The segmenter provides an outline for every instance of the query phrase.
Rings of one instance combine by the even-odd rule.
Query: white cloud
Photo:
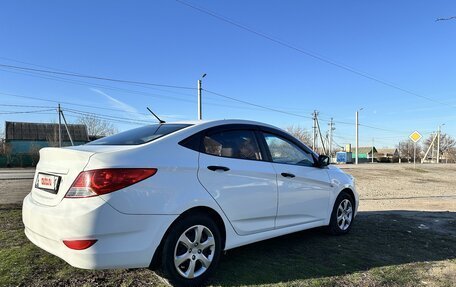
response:
[[[111,104],[112,107],[118,109],[123,110],[129,115],[126,117],[131,117],[135,119],[146,120],[148,119],[145,115],[141,115],[136,108],[133,107],[124,102],[121,101],[96,88],[90,88],[90,90],[107,98]]]
[[[127,113],[127,117],[132,117],[133,119],[150,121],[155,122],[151,115],[149,115],[147,111],[143,112],[139,112],[137,109],[126,103],[117,99],[98,89],[94,88],[90,88],[90,90],[105,97],[107,99],[108,99],[112,107],[118,109],[123,110]],[[176,114],[158,114],[159,117],[166,120],[173,120],[184,119],[185,117],[184,115]]]

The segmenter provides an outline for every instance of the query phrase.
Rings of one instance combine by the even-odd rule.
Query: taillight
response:
[[[63,242],[68,248],[76,250],[82,250],[86,249],[90,247],[98,241],[95,239],[91,239],[89,240],[63,240]]]
[[[112,169],[100,169],[81,172],[73,183],[65,196],[67,198],[76,198],[96,196],[109,193],[126,187],[136,183],[154,175],[157,171],[157,169],[151,168],[114,168]]]

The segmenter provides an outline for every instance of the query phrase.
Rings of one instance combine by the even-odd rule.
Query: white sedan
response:
[[[160,267],[171,282],[177,285],[193,286],[203,284],[216,267],[222,251],[266,239],[324,225],[331,234],[344,234],[350,230],[358,207],[358,197],[352,177],[329,164],[328,157],[316,154],[304,144],[289,134],[275,127],[257,122],[238,120],[219,120],[157,124],[142,127],[97,140],[81,146],[62,148],[41,148],[33,189],[23,202],[23,219],[26,237],[39,247],[61,258],[75,267],[89,269]]]

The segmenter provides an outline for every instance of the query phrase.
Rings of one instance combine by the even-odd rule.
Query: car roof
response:
[[[275,126],[268,124],[256,121],[249,120],[235,119],[220,119],[216,120],[194,120],[182,121],[166,122],[166,124],[189,124],[195,126],[202,126],[209,127],[228,124],[243,124],[256,125],[268,127],[281,130],[281,129]]]

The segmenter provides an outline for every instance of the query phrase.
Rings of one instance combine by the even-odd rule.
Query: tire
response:
[[[333,235],[340,235],[347,234],[350,230],[352,226],[354,219],[355,206],[354,199],[349,194],[345,192],[341,192],[336,199],[331,215],[330,223],[327,227],[327,232]]]
[[[222,241],[219,229],[215,222],[208,217],[202,214],[192,214],[183,218],[173,225],[165,240],[162,252],[162,267],[164,274],[173,286],[203,286],[216,268],[221,254]]]

